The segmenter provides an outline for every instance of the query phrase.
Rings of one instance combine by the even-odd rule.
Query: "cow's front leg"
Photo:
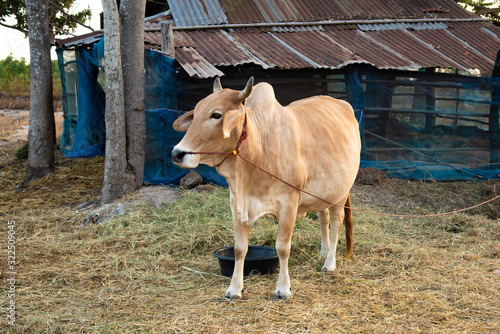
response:
[[[248,249],[248,242],[249,226],[241,223],[238,219],[233,219],[233,225],[235,241],[234,251],[235,255],[235,264],[232,278],[231,283],[225,294],[224,298],[229,300],[240,299],[242,296],[243,287],[244,271],[244,262]]]
[[[286,208],[278,218],[278,236],[276,242],[276,248],[280,264],[280,269],[277,286],[275,291],[274,300],[288,300],[291,296],[291,287],[288,269],[288,263],[291,246],[291,239],[296,219],[296,211],[291,208]]]

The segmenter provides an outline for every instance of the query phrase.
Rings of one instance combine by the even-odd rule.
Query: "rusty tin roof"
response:
[[[318,68],[337,69],[352,63],[366,63],[381,69],[412,70],[429,67],[451,68],[466,71],[478,69],[486,73],[492,70],[500,44],[500,29],[491,22],[466,11],[451,0],[372,0],[168,0],[170,11],[146,20],[145,44],[150,48],[161,49],[160,23],[171,22],[174,27],[174,41],[177,60],[190,76],[198,78],[208,78],[223,75],[223,67],[245,64],[254,64],[263,68],[290,69]],[[72,39],[70,44],[82,42]]]
[[[201,78],[216,76],[215,70],[198,73],[191,71],[195,63],[200,61],[200,57],[215,69],[219,66],[234,66],[242,64],[255,64],[265,68],[291,69],[314,68],[338,69],[353,63],[366,63],[381,69],[412,70],[428,67],[452,68],[467,71],[472,70],[491,71],[500,45],[500,29],[491,23],[468,12],[451,0],[371,1],[351,0],[169,0],[173,15],[176,50],[182,49],[182,59],[177,59],[182,67],[190,69],[190,75]],[[194,13],[187,11],[187,3],[204,9],[196,11],[198,17],[193,19]],[[194,50],[192,58],[187,57],[186,49]]]

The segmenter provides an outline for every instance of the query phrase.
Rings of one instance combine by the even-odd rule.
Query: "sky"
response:
[[[27,38],[25,38],[24,34],[16,30],[0,26],[0,59],[4,59],[11,53],[15,58],[19,59],[23,57],[29,62],[29,42]],[[99,15],[102,11],[102,4],[101,0],[76,0],[74,5],[70,12],[71,13],[75,13],[84,9],[90,7],[92,11],[92,17],[90,22],[85,23],[96,30],[100,30],[100,19]],[[79,26],[74,34],[76,35],[80,35],[91,32],[89,29]],[[52,59],[56,59],[55,47],[52,47],[52,51],[51,53]],[[12,24],[16,22],[12,17],[12,21],[7,21],[6,24]],[[63,36],[58,36],[57,39],[63,39]]]

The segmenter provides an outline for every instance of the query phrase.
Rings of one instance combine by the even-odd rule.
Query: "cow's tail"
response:
[[[344,221],[346,237],[346,257],[350,256],[353,250],[353,220],[351,206],[350,195],[348,195],[344,207],[345,205],[344,212]]]

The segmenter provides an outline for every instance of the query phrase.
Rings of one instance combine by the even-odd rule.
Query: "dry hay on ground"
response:
[[[345,245],[341,243],[337,260],[338,268],[334,275],[320,272],[322,263],[317,257],[320,246],[318,225],[314,213],[298,221],[294,233],[290,263],[293,297],[286,303],[271,301],[278,275],[252,276],[246,279],[243,299],[234,303],[219,301],[230,280],[220,276],[218,265],[212,254],[215,249],[233,243],[228,189],[218,188],[211,192],[182,191],[175,203],[158,208],[144,205],[134,215],[116,218],[104,224],[87,226],[78,230],[79,220],[85,213],[76,213],[75,205],[98,197],[102,175],[103,158],[69,160],[60,158],[56,173],[33,183],[21,191],[15,191],[25,168],[19,163],[1,169],[0,189],[2,204],[2,232],[8,220],[16,220],[17,255],[17,320],[14,327],[5,326],[6,314],[0,313],[0,328],[12,333],[94,332],[111,333],[185,333],[194,332],[217,333],[332,333],[336,332],[447,333],[497,332],[500,327],[500,276],[494,272],[500,269],[500,233],[498,203],[493,203],[464,214],[424,219],[395,219],[354,212],[355,256],[344,259]],[[463,182],[434,183],[388,179],[374,185],[356,185],[352,191],[353,206],[374,211],[420,214],[467,206],[495,196],[498,182],[467,183]],[[253,227],[250,237],[250,244],[274,245],[276,222],[264,218]],[[1,280],[5,279],[6,267],[3,259]],[[0,258],[5,259],[6,248],[2,246]],[[2,305],[6,302],[5,290],[1,295]]]

